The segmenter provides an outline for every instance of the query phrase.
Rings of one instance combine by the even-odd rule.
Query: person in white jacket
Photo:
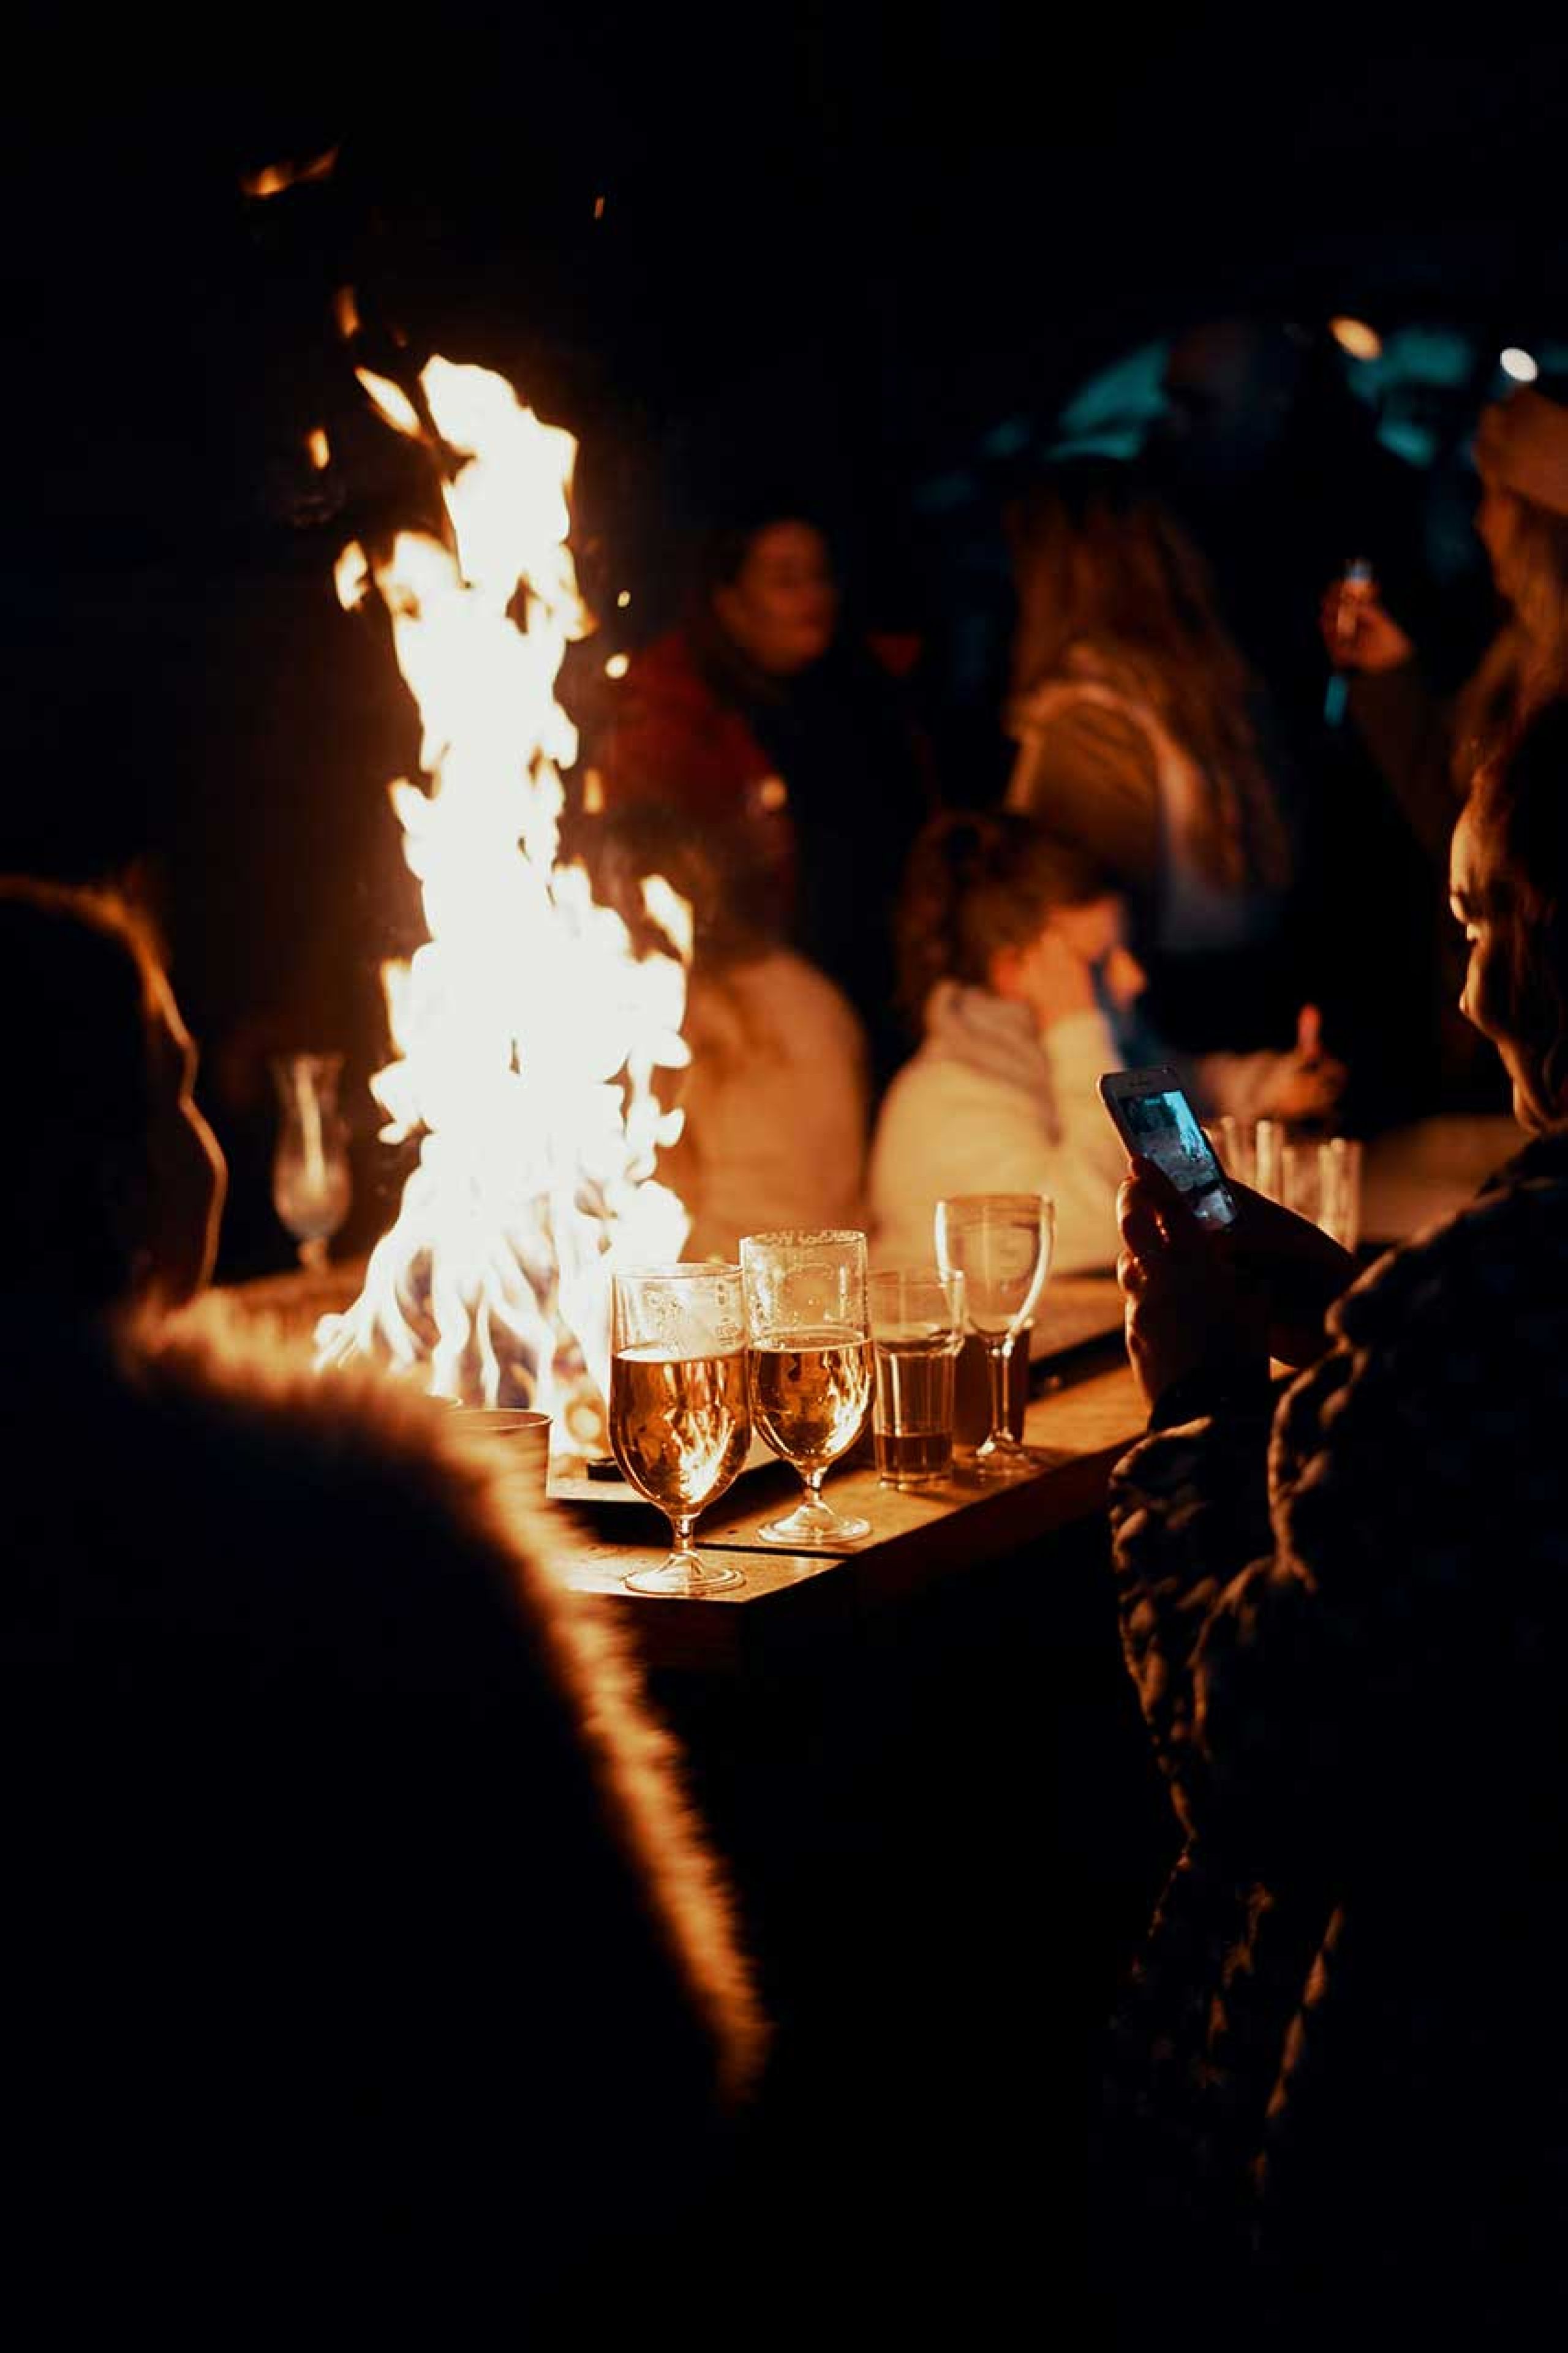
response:
[[[922,1009],[924,1041],[886,1090],[873,1137],[868,1182],[873,1262],[889,1266],[931,1262],[935,1203],[944,1196],[981,1191],[1043,1191],[1056,1203],[1054,1268],[1064,1273],[1111,1267],[1117,1254],[1116,1195],[1127,1156],[1097,1097],[1096,1079],[1129,1060],[1170,1060],[1135,1018],[1146,977],[1126,943],[1126,907],[1091,860],[1020,812],[947,812],[926,828],[910,861],[899,921],[905,1001]],[[1200,1113],[1305,1118],[1330,1109],[1345,1073],[1307,1043],[1308,1023],[1295,1052],[1209,1056],[1182,1071]]]

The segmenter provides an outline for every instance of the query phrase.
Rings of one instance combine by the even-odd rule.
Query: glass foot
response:
[[[621,1580],[627,1588],[639,1594],[680,1598],[704,1598],[715,1592],[742,1586],[745,1580],[741,1571],[731,1566],[704,1561],[695,1555],[673,1553],[660,1566],[628,1572]]]
[[[966,1467],[970,1476],[984,1482],[997,1482],[1022,1478],[1051,1466],[1057,1457],[1028,1447],[1013,1440],[998,1440],[987,1439],[969,1458]]]
[[[871,1522],[862,1517],[842,1515],[823,1504],[802,1504],[788,1515],[760,1525],[758,1534],[764,1542],[787,1548],[802,1549],[833,1548],[853,1544],[871,1534]]]

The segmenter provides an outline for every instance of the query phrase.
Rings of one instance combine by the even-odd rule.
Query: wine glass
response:
[[[274,1057],[270,1065],[282,1114],[272,1165],[272,1199],[281,1220],[297,1240],[302,1265],[319,1271],[327,1263],[327,1241],[344,1221],[353,1194],[344,1125],[338,1109],[337,1092],[344,1058],[341,1054],[296,1053]]]
[[[1033,1313],[1048,1273],[1054,1243],[1055,1214],[1053,1199],[1040,1193],[963,1195],[939,1200],[934,1216],[937,1262],[945,1275],[963,1275],[967,1324],[983,1339],[987,1349],[991,1396],[991,1430],[973,1458],[977,1475],[988,1480],[1015,1477],[1038,1468],[1036,1457],[1012,1435],[1006,1423],[1009,1366],[1016,1338]]]
[[[640,1593],[699,1598],[745,1582],[733,1566],[702,1561],[693,1548],[693,1531],[701,1511],[727,1489],[747,1460],[750,1442],[746,1315],[739,1267],[707,1261],[617,1272],[612,1282],[609,1440],[616,1460],[629,1483],[662,1511],[672,1525],[673,1549],[661,1565],[627,1573],[625,1586]]]
[[[748,1335],[751,1403],[755,1425],[769,1447],[800,1472],[805,1491],[801,1503],[788,1515],[762,1525],[758,1533],[770,1545],[816,1549],[850,1544],[872,1532],[864,1518],[842,1515],[821,1501],[821,1483],[828,1465],[853,1446],[863,1430],[872,1396],[873,1357],[868,1309],[866,1238],[860,1231],[790,1229],[744,1236],[739,1242]]]

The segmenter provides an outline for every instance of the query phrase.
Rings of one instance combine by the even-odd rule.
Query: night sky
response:
[[[344,539],[418,493],[360,398],[331,314],[334,289],[355,285],[372,361],[405,369],[429,348],[494,363],[581,441],[578,559],[590,593],[630,584],[643,628],[667,617],[675,538],[732,463],[813,490],[844,519],[866,616],[939,634],[959,617],[919,505],[923,484],[968,469],[982,491],[986,438],[1012,418],[1034,427],[1092,367],[1182,322],[1239,311],[1466,316],[1514,341],[1563,332],[1568,46],[1545,10],[1451,37],[1424,10],[1007,10],[978,0],[935,15],[906,8],[439,10],[426,17],[270,6],[223,28],[238,51],[220,66],[198,36],[126,11],[106,29],[25,9],[9,38],[3,235],[8,488],[3,618],[13,723],[5,857],[86,871],[140,849],[158,860],[175,977],[210,1060],[255,1023],[376,1045],[375,965],[414,921],[381,786],[413,757],[412,725],[385,647],[337,614],[330,565]],[[332,175],[260,203],[240,192],[246,172],[338,149]],[[301,445],[316,423],[334,438],[336,512],[315,512]],[[267,1115],[237,1050],[226,1081],[231,1142]]]

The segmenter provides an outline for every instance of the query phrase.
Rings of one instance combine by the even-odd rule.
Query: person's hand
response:
[[[1337,669],[1374,675],[1398,669],[1414,658],[1414,643],[1383,607],[1372,584],[1339,580],[1326,591],[1319,610],[1319,624],[1328,656]]]
[[[1268,1349],[1263,1297],[1248,1282],[1237,1259],[1201,1228],[1171,1180],[1149,1160],[1136,1157],[1117,1198],[1121,1246],[1116,1270],[1125,1303],[1125,1325],[1129,1359],[1146,1402],[1150,1409],[1175,1381],[1202,1368],[1255,1370],[1261,1380],[1266,1374]]]
[[[1224,1239],[1224,1250],[1244,1282],[1261,1297],[1269,1355],[1295,1369],[1314,1362],[1328,1344],[1323,1322],[1329,1309],[1355,1277],[1355,1259],[1314,1223],[1234,1180],[1226,1178],[1239,1215]]]
[[[1258,1115],[1290,1123],[1327,1119],[1334,1111],[1343,1093],[1349,1075],[1345,1065],[1322,1050],[1320,1018],[1317,1007],[1308,1004],[1299,1010],[1296,1048],[1290,1055],[1282,1056],[1259,1105]]]

